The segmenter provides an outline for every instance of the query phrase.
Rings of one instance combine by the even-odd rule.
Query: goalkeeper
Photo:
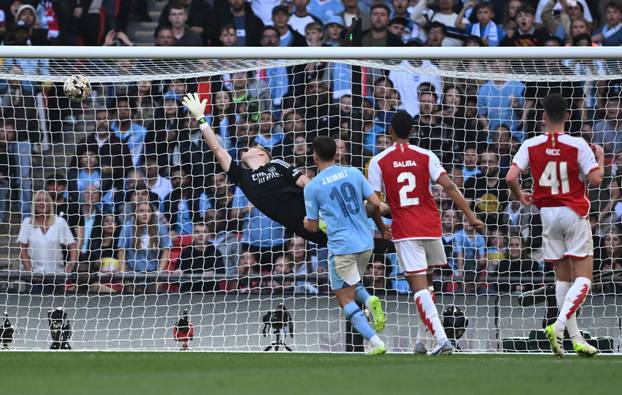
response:
[[[241,166],[235,163],[227,150],[221,147],[213,130],[207,123],[204,117],[204,113],[207,101],[201,101],[197,93],[189,93],[183,99],[183,104],[197,120],[205,140],[222,168],[242,191],[248,199],[254,206],[268,217],[284,226],[289,230],[304,238],[321,246],[326,246],[327,238],[324,232],[310,232],[304,229],[303,220],[306,214],[303,192],[303,188],[310,180],[291,164],[278,159],[273,160],[267,150],[259,146],[250,148],[241,155]]]

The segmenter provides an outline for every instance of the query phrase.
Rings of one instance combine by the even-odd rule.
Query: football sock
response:
[[[436,307],[433,302],[431,293],[428,289],[424,289],[417,292],[414,296],[417,309],[419,313],[420,319],[428,330],[436,339],[437,343],[441,343],[447,339],[444,329],[440,321]]]
[[[591,287],[591,281],[585,277],[578,277],[567,292],[561,309],[560,309],[559,314],[554,327],[557,336],[562,336],[567,323],[584,301]]]
[[[566,295],[572,284],[571,282],[560,281],[556,281],[556,285],[555,289],[557,306],[560,311],[562,309]],[[576,318],[576,313],[566,320],[566,328],[568,332],[571,339],[580,338],[580,334]]]
[[[352,324],[358,333],[359,333],[367,340],[369,340],[376,335],[370,324],[367,318],[358,306],[355,301],[351,301],[342,308],[345,314],[347,319],[349,319]]]
[[[356,285],[355,290],[355,301],[360,305],[364,305],[368,308],[369,308],[368,303],[367,305],[370,295],[363,285],[359,283],[359,284]]]

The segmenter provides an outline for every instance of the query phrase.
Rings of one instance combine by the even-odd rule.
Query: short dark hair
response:
[[[330,137],[326,136],[319,136],[314,139],[312,144],[314,153],[318,156],[320,160],[325,161],[330,161],[334,159],[336,154],[336,143],[334,139]]]
[[[427,25],[427,32],[429,32],[433,29],[438,28],[442,29],[443,33],[446,34],[447,34],[447,26],[437,21],[433,21]]]
[[[154,32],[154,38],[158,38],[157,37],[161,31],[166,30],[172,30],[172,27],[169,25],[161,25],[157,27]]]
[[[517,11],[517,15],[520,13],[524,13],[534,15],[535,17],[535,11],[534,7],[529,4],[523,4]]]
[[[476,12],[480,9],[485,8],[489,9],[491,12],[495,12],[495,9],[493,4],[489,1],[485,0],[486,1],[482,1],[476,5],[476,9],[473,11]]]
[[[552,94],[545,97],[542,102],[544,111],[552,122],[563,122],[565,118],[568,108],[567,100],[560,94]]]
[[[182,1],[178,0],[171,2],[170,8],[169,9],[169,13],[171,9],[182,9],[185,11],[187,11],[187,7]]]
[[[370,9],[370,15],[375,9],[379,8],[383,8],[387,13],[389,15],[391,14],[391,10],[390,9],[386,4],[377,2],[378,3],[373,4]]]
[[[412,129],[412,125],[413,121],[411,116],[405,111],[398,111],[392,116],[391,121],[391,127],[397,137],[401,139],[405,139],[409,137],[411,133]]]
[[[605,9],[610,8],[614,8],[622,12],[622,6],[619,2],[615,0],[611,0],[606,4]]]

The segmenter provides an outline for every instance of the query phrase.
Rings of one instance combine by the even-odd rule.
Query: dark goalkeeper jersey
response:
[[[235,163],[231,163],[228,174],[253,205],[268,217],[304,238],[324,246],[326,245],[326,236],[323,232],[311,233],[304,230],[303,221],[306,213],[303,193],[303,189],[297,186],[296,182],[303,174],[292,165],[278,158],[255,170],[246,169]]]

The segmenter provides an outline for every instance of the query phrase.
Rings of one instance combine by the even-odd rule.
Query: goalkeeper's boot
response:
[[[427,349],[424,343],[420,341],[415,343],[414,352],[415,354],[419,354],[426,355],[427,353]]]
[[[554,329],[554,323],[545,328],[545,334],[550,343],[551,349],[556,356],[560,357],[564,357],[563,338],[557,335]]]
[[[373,347],[368,350],[366,354],[372,356],[385,354],[387,352],[386,347],[384,343],[381,343]]]
[[[441,343],[437,344],[432,351],[430,351],[429,355],[446,355],[451,354],[454,352],[454,348],[450,340],[448,339],[447,339]]]
[[[373,322],[374,329],[376,333],[380,333],[384,331],[386,321],[386,317],[382,308],[381,300],[376,296],[370,296],[368,300],[369,311]]]
[[[578,355],[585,358],[593,357],[594,355],[598,354],[598,350],[594,347],[589,344],[582,338],[572,341],[574,351]]]

